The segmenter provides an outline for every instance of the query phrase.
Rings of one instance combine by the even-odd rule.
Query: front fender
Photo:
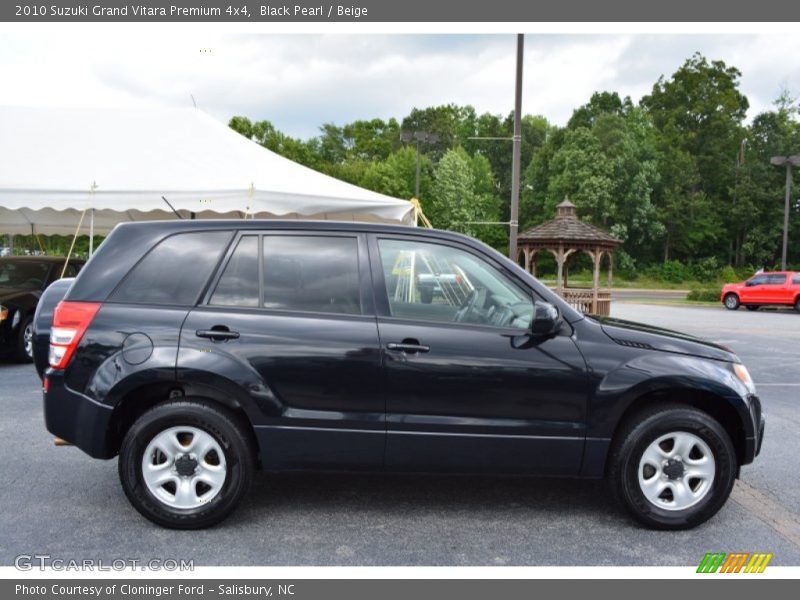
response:
[[[755,429],[748,400],[748,391],[735,375],[729,363],[674,354],[653,351],[635,357],[604,374],[595,388],[590,408],[587,432],[589,437],[610,438],[622,416],[636,400],[650,394],[662,391],[679,392],[683,390],[694,393],[701,392],[715,396],[732,407],[738,416],[746,436],[755,436]]]
[[[688,402],[694,404],[701,399],[705,410],[713,409],[716,402],[721,403],[720,409],[711,412],[732,417],[731,413],[735,414],[734,441],[740,451],[740,464],[750,463],[756,455],[760,437],[757,432],[760,416],[760,403],[756,397],[748,395],[746,388],[733,374],[730,363],[656,351],[636,353],[632,349],[626,360],[612,362],[611,358],[595,360],[591,373],[596,382],[589,405],[586,442],[581,474],[590,477],[601,477],[605,472],[607,458],[615,432],[626,412],[646,397],[653,399],[660,391],[666,400],[680,400],[682,393]]]

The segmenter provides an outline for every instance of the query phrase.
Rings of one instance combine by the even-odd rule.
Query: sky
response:
[[[344,124],[357,119],[404,117],[411,109],[449,103],[470,104],[478,111],[507,115],[513,106],[515,35],[405,34],[353,35],[216,33],[194,29],[65,29],[0,31],[0,105],[47,106],[147,106],[198,107],[225,123],[233,114],[268,120],[289,135],[306,138],[316,135],[322,123]],[[750,100],[749,118],[770,107],[783,88],[800,97],[800,35],[776,34],[531,34],[526,37],[524,69],[523,113],[543,115],[557,126],[565,124],[573,109],[587,102],[593,91],[614,91],[638,101],[662,75],[668,77],[697,50],[712,60],[720,59],[742,71],[741,88]]]

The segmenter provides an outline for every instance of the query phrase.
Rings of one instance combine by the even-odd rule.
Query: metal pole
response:
[[[782,259],[782,270],[786,271],[787,265],[788,230],[792,180],[792,163],[787,160],[786,165],[786,178],[785,201],[783,236]]]
[[[420,197],[420,146],[419,148],[420,142],[418,138],[416,141],[416,166],[415,189],[415,196],[418,200]]]
[[[517,261],[518,210],[519,204],[521,161],[521,138],[522,134],[521,119],[523,60],[524,34],[517,34],[516,77],[513,144],[512,163],[512,185],[510,209],[509,246],[509,258],[515,262]]]

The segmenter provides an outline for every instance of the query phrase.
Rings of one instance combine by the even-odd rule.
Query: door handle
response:
[[[206,329],[196,330],[196,337],[206,338],[217,341],[220,340],[238,339],[240,336],[239,332],[229,330],[229,328],[225,326],[215,326],[210,329]]]
[[[420,352],[425,353],[430,351],[430,346],[420,344],[415,340],[405,340],[401,343],[387,343],[386,347],[388,350],[404,352],[405,353],[415,353]]]

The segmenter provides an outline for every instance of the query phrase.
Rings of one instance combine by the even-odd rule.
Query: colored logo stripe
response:
[[[738,573],[741,569],[743,565],[750,555],[749,553],[730,553],[719,571],[722,573]]]
[[[773,553],[756,553],[758,554],[753,554],[751,559],[744,571],[746,573],[763,573],[773,556]]]
[[[703,559],[698,567],[696,572],[701,573],[715,573],[722,563],[725,558],[725,553],[706,553]]]
[[[773,556],[773,553],[733,553],[729,554],[723,553],[706,553],[695,572],[700,573],[738,573],[743,571],[745,573],[763,573]]]

